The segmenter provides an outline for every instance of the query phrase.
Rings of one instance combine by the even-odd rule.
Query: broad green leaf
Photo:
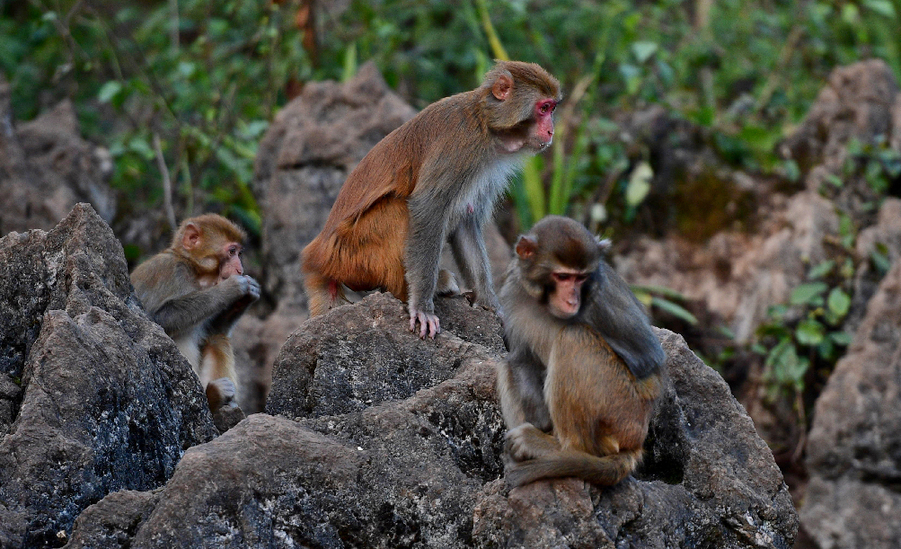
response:
[[[852,335],[843,331],[838,332],[833,332],[829,334],[829,338],[838,345],[843,346],[847,346],[851,344],[852,339]]]
[[[851,302],[850,296],[839,288],[835,287],[829,294],[827,301],[828,307],[834,314],[840,318],[844,317],[848,312]]]
[[[894,18],[896,15],[895,8],[889,0],[865,0],[863,3],[867,8],[889,18]]]
[[[656,285],[631,285],[630,288],[634,291],[641,291],[662,296],[674,300],[683,301],[687,301],[688,299],[685,295],[673,289],[664,286]]]
[[[645,199],[651,188],[651,181],[653,177],[653,170],[648,162],[643,161],[633,170],[630,176],[626,192],[626,201],[629,206],[634,207],[638,205]]]
[[[826,260],[811,268],[808,274],[808,279],[818,279],[830,273],[836,264],[834,260]]]
[[[813,346],[820,344],[823,340],[825,331],[823,326],[819,321],[809,319],[800,322],[796,330],[795,335],[798,342],[804,345]]]
[[[99,90],[97,98],[102,103],[109,103],[122,89],[122,85],[118,81],[110,80],[105,83]]]
[[[673,302],[662,298],[652,297],[652,305],[655,306],[692,325],[697,325],[697,318],[684,308]]]
[[[828,288],[827,284],[820,282],[813,282],[800,285],[793,290],[789,301],[793,305],[817,305],[821,300],[821,296]]]
[[[632,51],[636,59],[640,63],[644,63],[655,54],[659,47],[657,43],[646,41],[640,41],[632,44]]]

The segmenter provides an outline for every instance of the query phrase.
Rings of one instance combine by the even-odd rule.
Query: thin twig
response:
[[[176,221],[172,201],[172,185],[168,168],[165,162],[162,151],[158,133],[154,131],[153,138],[153,143],[159,169],[161,173],[164,193],[164,205],[167,218],[173,231],[176,229]]]

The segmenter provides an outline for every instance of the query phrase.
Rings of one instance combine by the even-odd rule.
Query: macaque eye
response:
[[[572,281],[580,284],[584,282],[588,278],[588,274],[582,273],[556,272],[552,274],[553,279],[558,282],[567,282]]]

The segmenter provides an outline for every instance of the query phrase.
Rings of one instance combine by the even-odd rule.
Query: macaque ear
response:
[[[504,101],[512,94],[513,88],[513,82],[512,77],[507,73],[498,76],[493,85],[491,91],[493,96],[500,101]]]
[[[602,254],[607,252],[612,246],[612,242],[610,239],[602,238],[598,236],[596,238],[598,249]]]
[[[538,245],[534,238],[527,236],[521,236],[515,247],[515,251],[518,257],[525,260],[529,260],[533,258],[537,250]]]
[[[195,223],[188,223],[185,227],[181,245],[187,250],[192,250],[201,242],[202,234],[201,230]]]

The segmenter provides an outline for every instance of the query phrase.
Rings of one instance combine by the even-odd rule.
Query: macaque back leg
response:
[[[343,298],[343,293],[340,285],[335,280],[324,277],[316,273],[310,272],[306,272],[304,279],[304,288],[308,303],[308,307],[311,316],[318,316],[323,314],[340,303]]]
[[[617,453],[630,442],[623,439],[624,431],[629,431],[631,425],[642,420],[641,414],[634,409],[629,380],[625,378],[625,371],[618,358],[600,337],[583,328],[564,329],[556,340],[550,358],[545,393],[555,432],[562,448],[576,450],[599,456]]]
[[[407,289],[404,277],[404,245],[407,233],[408,215],[405,201],[392,198],[384,198],[354,221],[349,221],[336,231],[333,257],[326,264],[320,276],[344,284],[353,291],[362,291],[380,289],[390,292],[401,300],[407,300]]]
[[[549,370],[546,393],[556,433],[564,449],[571,448],[599,456],[627,452],[640,452],[646,436],[654,399],[659,395],[660,379],[658,373],[637,382],[626,365],[600,336],[584,328],[567,328],[559,335],[552,353],[552,366]],[[562,403],[555,410],[554,403]]]
[[[215,411],[234,400],[236,393],[236,376],[233,350],[229,336],[222,334],[215,334],[208,337],[202,352],[201,370],[199,375],[202,386],[205,387],[210,409]]]
[[[202,352],[201,370],[199,375],[201,382],[204,386],[213,380],[225,377],[235,381],[236,377],[234,354],[230,339],[226,334],[214,334],[207,337]]]
[[[452,253],[459,269],[465,285],[476,293],[476,303],[497,310],[501,310],[494,291],[490,265],[481,228],[475,216],[470,215],[463,220],[451,236],[450,241]]]

